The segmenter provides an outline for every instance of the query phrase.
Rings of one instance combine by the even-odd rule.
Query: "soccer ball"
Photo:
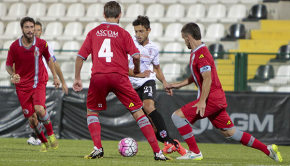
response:
[[[138,151],[138,145],[136,141],[132,138],[127,137],[129,138],[124,138],[121,140],[119,142],[118,146],[119,152],[122,156],[127,157],[131,157],[135,155]]]

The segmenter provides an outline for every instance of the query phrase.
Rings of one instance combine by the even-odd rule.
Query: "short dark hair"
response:
[[[121,8],[119,3],[115,1],[111,1],[107,2],[104,6],[104,14],[106,18],[116,18],[120,15],[121,11]]]
[[[37,21],[36,20],[35,25],[39,25],[41,28],[42,26],[41,22]]]
[[[32,22],[35,26],[35,20],[33,18],[29,17],[25,17],[21,19],[20,24],[21,28],[23,28],[25,22]]]
[[[143,16],[139,15],[135,21],[133,21],[132,25],[135,26],[141,25],[145,27],[147,31],[150,27],[150,22],[148,17],[147,16]]]
[[[195,23],[186,23],[188,24],[184,25],[181,31],[183,33],[189,34],[190,35],[196,40],[201,40],[201,35],[199,26]]]

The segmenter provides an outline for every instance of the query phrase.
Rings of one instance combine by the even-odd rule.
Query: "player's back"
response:
[[[139,52],[134,43],[129,33],[120,27],[115,23],[110,23],[104,22],[89,32],[87,38],[84,43],[79,53],[79,54],[85,58],[87,58],[87,54],[91,54],[93,63],[92,70],[92,75],[99,73],[117,73],[128,76],[128,54],[133,55]]]

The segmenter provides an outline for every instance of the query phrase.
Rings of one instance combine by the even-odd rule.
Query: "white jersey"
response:
[[[50,54],[53,59],[54,62],[56,59],[54,55],[54,53],[53,48],[51,44],[47,42],[48,48]],[[44,57],[42,57],[42,59],[47,70],[48,72],[48,65]]]
[[[151,73],[149,77],[144,78],[130,77],[129,78],[134,89],[141,87],[143,84],[149,80],[156,80],[156,74],[153,70],[153,65],[159,65],[159,50],[158,48],[153,42],[149,41],[149,43],[147,45],[143,46],[142,45],[138,43],[137,39],[134,37],[133,36],[133,40],[137,48],[139,49],[140,53],[140,71],[141,73],[145,71],[146,70],[151,70],[152,73]],[[134,69],[133,59],[131,56],[129,59],[129,67],[130,69]]]

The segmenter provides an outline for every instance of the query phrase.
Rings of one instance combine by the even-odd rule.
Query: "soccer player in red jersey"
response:
[[[76,92],[82,90],[82,84],[80,76],[80,71],[84,61],[91,54],[93,63],[91,76],[87,99],[87,122],[89,131],[94,144],[94,150],[88,155],[84,157],[87,159],[103,158],[104,152],[101,142],[101,128],[99,118],[99,112],[106,109],[106,97],[109,92],[113,92],[132,114],[142,132],[147,139],[153,150],[154,154],[154,159],[164,161],[169,159],[164,156],[158,145],[158,143],[152,127],[149,120],[144,114],[142,110],[142,102],[133,88],[129,80],[128,75],[129,70],[128,63],[128,58],[127,54],[131,55],[134,59],[135,64],[134,73],[140,73],[140,57],[139,52],[134,43],[129,33],[123,29],[118,25],[121,14],[121,7],[116,1],[110,1],[105,4],[104,9],[104,16],[107,22],[104,22],[89,32],[80,50],[75,63],[75,78],[73,88]]]
[[[53,60],[54,64],[55,70],[58,76],[60,81],[61,81],[62,91],[66,94],[68,94],[68,88],[64,79],[63,74],[60,67],[59,63],[57,62],[55,57],[54,55],[54,51],[52,45],[49,44],[49,42],[47,42],[48,46],[48,49]],[[27,143],[30,145],[41,145],[41,141],[37,138],[36,134],[33,132],[30,137],[29,139],[28,137]],[[35,36],[39,38],[41,37],[42,33],[42,24],[38,21],[36,21],[35,24]],[[48,66],[44,57],[42,59],[47,70],[48,72]]]
[[[48,63],[50,69],[52,73],[55,87],[58,87],[60,83],[58,79],[54,68],[53,61],[49,52],[48,47],[46,41],[38,38],[34,36],[35,21],[29,17],[22,18],[20,23],[23,35],[18,39],[12,43],[9,49],[7,58],[6,63],[6,68],[7,72],[11,75],[11,82],[15,84],[17,95],[22,108],[23,113],[26,119],[28,118],[31,128],[33,128],[38,137],[42,141],[41,152],[46,152],[49,146],[48,141],[45,136],[43,130],[43,125],[46,129],[47,133],[49,139],[50,145],[53,149],[58,149],[58,143],[55,137],[49,115],[45,109],[46,89],[46,84],[48,80],[48,75],[45,67],[41,58],[44,57]],[[15,72],[13,69],[13,63],[15,66]]]
[[[185,43],[190,50],[191,48],[190,64],[191,74],[188,78],[181,82],[170,84],[167,88],[172,96],[171,88],[179,88],[190,84],[194,82],[198,89],[198,93],[197,100],[190,102],[174,112],[172,115],[172,119],[179,132],[189,146],[189,150],[186,155],[176,158],[179,159],[188,159],[199,160],[203,159],[202,154],[197,145],[194,136],[192,128],[190,125],[196,121],[207,117],[211,122],[226,138],[241,142],[242,144],[259,150],[263,152],[275,161],[282,162],[282,157],[275,144],[267,146],[254,137],[250,133],[243,132],[234,127],[233,123],[226,111],[227,104],[225,95],[218,77],[214,61],[207,47],[201,41],[201,37],[200,30],[197,24],[193,23],[189,23],[184,25],[181,31]]]

